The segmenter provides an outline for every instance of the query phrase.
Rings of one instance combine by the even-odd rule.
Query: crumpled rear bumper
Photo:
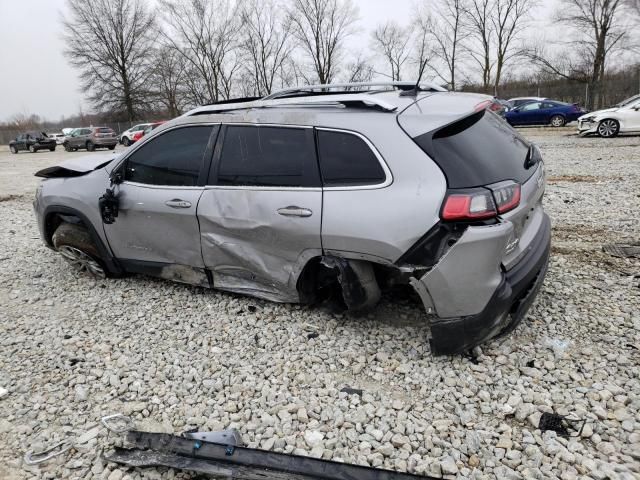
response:
[[[500,334],[505,334],[511,331],[522,321],[535,298],[543,282],[549,261],[551,229],[549,217],[545,214],[542,224],[528,251],[516,265],[507,272],[501,272],[498,286],[486,305],[480,312],[470,315],[446,318],[434,318],[431,322],[431,348],[434,355],[456,354],[466,351]],[[433,301],[425,284],[424,280],[428,273],[419,280],[414,281],[413,285],[427,307],[432,306]],[[474,295],[474,291],[468,291],[466,295]]]

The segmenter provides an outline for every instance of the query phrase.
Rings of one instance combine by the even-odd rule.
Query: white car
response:
[[[50,138],[51,138],[55,139],[56,143],[56,144],[60,145],[64,144],[65,134],[61,132],[57,132],[55,133],[49,133],[46,135]]]
[[[614,137],[620,133],[640,132],[640,93],[623,101],[611,108],[591,112],[578,118],[578,133],[583,136],[591,134],[597,134],[604,138]]]
[[[149,123],[145,123],[136,125],[125,131],[120,135],[119,142],[124,145],[128,146],[135,142],[134,134],[138,132],[143,131],[151,124]]]

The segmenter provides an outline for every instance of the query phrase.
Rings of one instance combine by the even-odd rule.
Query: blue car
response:
[[[572,104],[546,99],[540,100],[532,101],[519,106],[505,113],[505,118],[508,123],[513,126],[522,125],[550,125],[556,127],[561,127],[568,123],[576,120],[587,112],[576,104]]]

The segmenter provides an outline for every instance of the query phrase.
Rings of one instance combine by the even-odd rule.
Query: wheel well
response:
[[[87,225],[85,225],[81,218],[75,215],[71,214],[66,214],[58,212],[50,212],[45,218],[45,239],[47,243],[51,246],[53,246],[52,238],[54,233],[59,226],[64,222],[76,224],[81,225],[87,228]]]

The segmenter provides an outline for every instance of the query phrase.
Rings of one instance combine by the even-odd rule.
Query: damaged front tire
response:
[[[56,230],[53,235],[52,239],[54,246],[67,262],[79,272],[83,273],[87,273],[97,278],[103,279],[108,276],[107,272],[99,255],[98,250],[86,228],[80,225],[68,223],[62,223]]]

